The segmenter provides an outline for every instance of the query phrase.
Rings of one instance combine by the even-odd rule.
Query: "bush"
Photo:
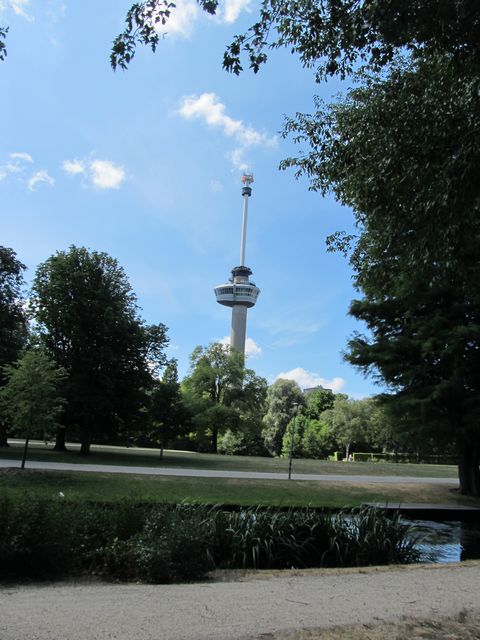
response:
[[[123,580],[139,580],[155,583],[201,579],[212,568],[276,568],[338,566],[412,562],[420,559],[409,529],[399,518],[388,519],[377,510],[367,509],[342,512],[333,516],[310,509],[280,511],[273,508],[255,508],[229,512],[221,509],[195,505],[154,505],[127,501],[123,503],[69,503],[62,500],[33,500],[26,498],[15,501],[3,498],[0,502],[0,578],[49,578],[87,573]]]
[[[14,577],[44,579],[68,574],[74,563],[71,551],[74,542],[71,529],[64,524],[69,520],[68,508],[62,503],[31,500],[27,498],[16,500],[3,497],[0,501],[0,576],[7,579]]]
[[[137,563],[138,577],[148,582],[176,582],[201,578],[214,567],[211,551],[211,540],[212,526],[211,519],[205,508],[180,505],[173,509],[158,508],[153,510],[148,517],[143,531],[134,541],[134,552]]]

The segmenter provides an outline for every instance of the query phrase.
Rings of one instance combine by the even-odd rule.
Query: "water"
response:
[[[419,540],[417,546],[422,553],[422,560],[428,562],[447,563],[480,558],[480,523],[476,522],[420,520],[405,518],[406,522],[413,525],[415,537]]]

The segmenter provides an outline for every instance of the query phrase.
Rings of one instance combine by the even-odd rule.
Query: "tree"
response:
[[[464,64],[479,55],[480,10],[477,0],[334,0],[309,2],[305,0],[263,0],[257,19],[246,33],[235,37],[225,52],[223,66],[237,74],[242,71],[241,57],[242,52],[246,55],[250,68],[257,72],[262,64],[267,61],[267,50],[287,47],[297,56],[305,67],[317,66],[317,80],[327,74],[346,74],[362,60],[378,67],[388,63],[399,49],[426,52],[444,51]],[[127,68],[134,56],[137,45],[147,45],[155,52],[163,32],[168,31],[168,19],[176,10],[175,4],[166,0],[145,0],[133,4],[127,13],[124,31],[114,39],[110,58],[112,67]],[[221,3],[217,0],[198,0],[199,5],[209,14],[214,14]],[[9,27],[0,27],[0,61],[6,58],[5,42]]]
[[[155,381],[149,397],[150,401],[148,411],[151,430],[153,439],[159,442],[160,448],[160,457],[163,457],[163,450],[171,440],[185,433],[189,423],[190,415],[183,403],[178,380],[178,368],[176,359],[172,359],[167,364],[161,380]]]
[[[317,420],[324,411],[333,407],[335,398],[335,395],[332,390],[319,387],[305,392],[306,400],[306,406],[305,413],[308,418]]]
[[[281,453],[282,457],[289,457],[291,450],[292,452],[292,457],[297,458],[306,457],[303,448],[303,439],[305,431],[310,421],[308,417],[304,415],[299,415],[296,411],[288,424],[283,435],[282,442],[282,449]],[[293,438],[293,449],[292,446],[292,436]]]
[[[263,435],[266,446],[270,453],[277,456],[281,454],[283,438],[288,425],[299,408],[305,404],[305,398],[298,384],[292,380],[278,379],[268,388],[266,404],[267,411],[263,419],[264,424]]]
[[[304,67],[316,67],[317,82],[327,75],[340,74],[343,78],[362,62],[368,62],[371,67],[377,69],[389,64],[399,50],[409,51],[415,54],[445,52],[462,66],[478,58],[480,51],[480,8],[476,0],[333,0],[312,2],[305,0],[263,0],[257,21],[244,34],[236,36],[225,52],[223,62],[224,68],[238,75],[243,69],[241,60],[242,52],[247,58],[249,66],[255,73],[266,62],[268,49],[288,48],[298,56]],[[133,4],[127,14],[124,31],[114,39],[111,55],[111,66],[126,69],[134,56],[137,44],[150,46],[154,52],[159,42],[161,33],[168,29],[168,19],[175,10],[175,5],[167,0],[149,0]],[[221,3],[216,0],[198,0],[201,7],[209,14],[214,14]]]
[[[310,419],[305,427],[301,444],[301,450],[306,458],[322,459],[326,458],[337,449],[338,446],[332,428],[322,416],[318,420],[314,419]]]
[[[114,259],[106,254],[73,246],[67,251],[58,252],[38,267],[32,287],[32,302],[40,341],[59,366],[63,367],[67,373],[64,391],[67,400],[63,420],[63,436],[57,439],[56,448],[64,448],[66,427],[79,433],[82,453],[89,453],[92,438],[104,438],[140,425],[141,415],[140,409],[145,400],[145,391],[152,382],[152,376],[166,361],[163,350],[167,341],[165,325],[146,326],[139,317],[135,296],[123,270]]]
[[[339,200],[353,209],[359,230],[351,255],[356,285],[364,297],[351,303],[350,314],[366,323],[368,335],[356,334],[350,342],[348,360],[387,385],[390,391],[383,399],[416,421],[425,441],[432,437],[438,441],[456,441],[459,458],[459,476],[462,493],[480,495],[480,372],[479,361],[480,313],[480,265],[478,259],[480,247],[480,188],[478,178],[480,162],[480,106],[478,102],[480,79],[473,68],[460,70],[442,55],[410,62],[400,61],[382,76],[359,75],[360,86],[351,90],[342,102],[327,107],[319,103],[314,116],[300,116],[286,126],[300,140],[311,145],[311,152],[285,162],[312,177],[312,189],[332,190]]]
[[[230,454],[263,456],[269,454],[262,439],[263,419],[266,409],[267,382],[264,378],[257,376],[253,370],[245,368],[242,392],[235,397],[232,406],[237,413],[239,422],[237,429],[227,429],[219,442],[219,452]]]
[[[21,466],[24,470],[27,453],[30,438],[34,436],[44,438],[52,435],[58,425],[58,419],[63,407],[64,401],[58,389],[65,378],[65,372],[57,367],[54,361],[48,357],[43,349],[33,348],[24,353],[13,365],[7,365],[2,368],[7,382],[0,391],[0,411],[5,416],[18,432],[25,436],[25,444]]]
[[[16,254],[12,249],[0,246],[0,390],[6,382],[6,375],[4,371],[4,367],[16,361],[22,348],[25,346],[27,334],[26,318],[22,305],[23,272],[26,267],[17,259]],[[7,429],[8,425],[4,420],[0,419],[0,446],[7,446]]]
[[[371,415],[371,406],[369,400],[353,400],[342,394],[337,394],[333,408],[326,411],[323,415],[323,419],[329,427],[332,434],[338,444],[345,448],[345,457],[348,461],[352,446],[361,442],[366,442],[368,439],[369,423]]]
[[[243,355],[237,351],[218,343],[213,343],[206,348],[198,346],[191,355],[191,373],[184,381],[184,391],[198,427],[209,435],[211,452],[217,452],[219,434],[229,429],[235,432],[241,429],[245,413],[256,410],[262,405],[266,381],[255,374],[252,370],[245,368]]]

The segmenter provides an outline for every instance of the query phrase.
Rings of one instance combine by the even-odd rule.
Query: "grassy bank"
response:
[[[91,456],[82,456],[79,452],[79,445],[68,444],[69,452],[54,452],[51,446],[41,442],[33,442],[29,448],[28,460],[66,462],[77,464],[96,464],[177,468],[188,468],[218,470],[269,472],[287,473],[288,460],[280,458],[229,456],[167,450],[161,460],[158,449],[145,449],[120,447],[92,446]],[[324,460],[294,459],[294,472],[305,474],[371,475],[386,476],[399,476],[453,478],[457,477],[457,467],[452,465],[437,465],[372,462],[345,463]],[[0,449],[0,458],[20,461],[23,449],[23,443],[19,441],[11,441],[11,447]]]
[[[59,499],[61,492],[66,499],[80,502],[101,500],[116,501],[126,498],[140,501],[177,503],[186,501],[203,504],[248,505],[338,507],[355,506],[368,502],[410,502],[447,504],[452,503],[476,506],[480,502],[461,496],[448,486],[415,484],[385,484],[272,480],[250,480],[133,475],[125,474],[52,471],[35,471],[27,470],[0,470],[0,494],[16,498],[26,495],[35,498]]]

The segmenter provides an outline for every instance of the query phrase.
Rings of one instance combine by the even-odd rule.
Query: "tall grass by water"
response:
[[[377,510],[364,508],[340,512],[333,515],[306,508],[283,511],[255,508],[233,511],[198,505],[178,505],[144,504],[132,501],[114,502],[70,503],[62,499],[46,501],[29,497],[20,500],[0,499],[0,578],[4,580],[29,579],[48,579],[89,574],[117,580],[137,580],[156,583],[186,581],[204,578],[210,570],[242,568],[267,569],[350,566],[415,562],[420,557],[409,527],[398,516],[387,518]]]

